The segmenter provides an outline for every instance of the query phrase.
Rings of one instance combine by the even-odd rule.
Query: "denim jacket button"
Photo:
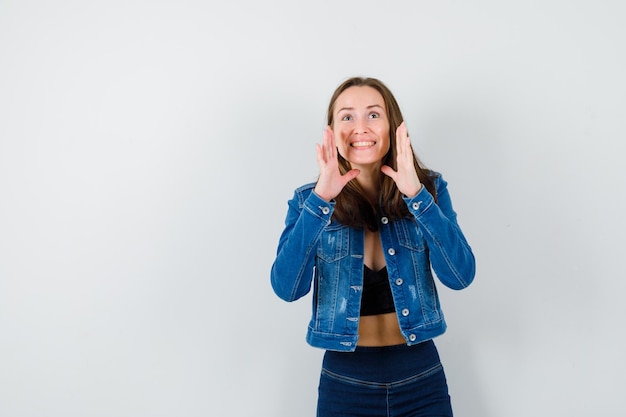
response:
[[[406,317],[407,316],[409,315],[409,310],[405,308],[406,309],[403,309],[401,313],[402,313],[402,315]]]
[[[415,334],[411,334],[410,336],[409,334],[409,340],[413,342],[413,340],[414,342],[417,338]]]
[[[322,213],[326,215],[330,212],[330,209],[327,207],[322,207]]]
[[[401,278],[397,278],[395,282],[397,286],[398,285],[399,286],[403,284],[403,279]]]
[[[387,217],[382,217],[381,219],[381,223],[386,225],[386,223],[387,225],[389,221]]]
[[[414,202],[412,205],[413,209],[415,210],[419,209],[419,208],[421,204],[421,202]]]
[[[389,249],[387,250],[389,251],[387,251],[389,255],[393,255],[391,256],[395,255],[396,251],[395,253],[395,249],[391,248]]]

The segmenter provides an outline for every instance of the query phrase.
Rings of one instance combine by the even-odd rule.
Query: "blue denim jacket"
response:
[[[313,183],[297,188],[289,204],[285,228],[279,240],[277,255],[271,270],[271,283],[276,295],[287,301],[295,301],[310,292],[313,283],[313,308],[306,341],[312,346],[335,351],[354,351],[357,345],[363,274],[364,230],[347,227],[331,219],[335,201],[327,202],[313,192]],[[472,251],[457,223],[445,180],[436,173],[437,204],[424,186],[414,198],[404,198],[412,216],[401,220],[391,221],[385,217],[380,218],[379,230],[397,316],[402,334],[410,346],[445,333],[446,325],[431,270],[445,286],[454,289],[466,288],[472,281],[475,273],[475,261]]]

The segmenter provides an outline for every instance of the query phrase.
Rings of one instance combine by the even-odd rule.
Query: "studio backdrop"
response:
[[[294,303],[283,302],[270,290],[269,273],[293,189],[318,177],[314,146],[321,141],[330,93],[347,77],[358,75],[380,78],[394,92],[403,111],[415,150],[425,165],[445,175],[460,224],[478,259],[476,281],[466,290],[457,292],[438,286],[449,330],[436,340],[448,378],[453,407],[458,417],[623,416],[626,363],[624,246],[626,171],[622,160],[626,150],[626,7],[622,1],[346,1],[79,1],[0,1],[0,415],[9,417],[314,416],[322,351],[306,345],[305,336],[311,309],[310,295]]]

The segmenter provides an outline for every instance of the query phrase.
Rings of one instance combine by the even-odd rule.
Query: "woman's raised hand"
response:
[[[329,125],[324,131],[322,144],[316,144],[316,151],[317,161],[320,171],[320,175],[314,190],[316,194],[326,201],[330,201],[338,195],[348,182],[357,177],[360,172],[358,169],[353,169],[342,175],[339,170],[337,155],[337,148],[335,143],[334,134]]]
[[[420,182],[414,165],[412,148],[405,123],[403,121],[397,129],[396,134],[397,170],[395,171],[390,167],[386,165],[381,167],[381,171],[393,179],[397,186],[400,192],[409,197],[414,197],[420,190],[422,186]]]

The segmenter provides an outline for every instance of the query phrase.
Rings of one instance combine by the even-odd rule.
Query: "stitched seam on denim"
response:
[[[394,388],[402,386],[415,381],[432,375],[438,372],[443,369],[441,363],[437,363],[436,365],[421,373],[400,381],[393,382],[387,385],[391,388]]]
[[[390,417],[390,411],[389,395],[390,391],[389,387],[387,387],[386,392],[386,407],[387,417]]]
[[[372,389],[379,388],[377,389],[385,388],[387,384],[374,382],[365,381],[354,378],[348,377],[334,373],[325,369],[322,369],[321,373],[329,377],[348,384],[367,387]]]
[[[441,363],[437,363],[436,365],[418,374],[405,379],[389,383],[385,383],[366,381],[338,374],[323,368],[322,369],[321,373],[329,377],[349,384],[368,387],[371,388],[392,388],[399,387],[406,384],[411,383],[420,379],[434,374],[442,369]]]
[[[311,241],[311,244],[306,248],[304,260],[310,258],[312,251],[317,249],[317,243],[325,225],[321,225],[323,226],[317,230]],[[292,289],[291,294],[291,298],[295,298],[295,295],[298,291],[301,282],[304,277],[304,273],[306,269],[306,262],[302,262]],[[305,205],[303,209],[318,219],[322,219]]]
[[[440,241],[430,229],[426,224],[423,224],[423,229],[425,229],[433,240],[444,260],[449,269],[460,284],[465,287],[468,285],[463,279],[458,271],[454,266],[450,259],[449,255]]]
[[[336,308],[336,303],[339,291],[338,291],[337,287],[339,283],[338,279],[335,283],[335,287],[332,292],[333,296],[332,300],[329,300],[332,306],[332,312],[328,315],[332,318],[330,324],[330,328],[333,329],[335,328]],[[320,315],[323,304],[320,300],[321,300],[321,295],[322,294],[318,293],[318,298],[316,301],[316,328],[319,329],[321,328],[321,324]],[[339,262],[335,267],[336,269],[340,267]],[[320,284],[318,282],[318,289]]]

